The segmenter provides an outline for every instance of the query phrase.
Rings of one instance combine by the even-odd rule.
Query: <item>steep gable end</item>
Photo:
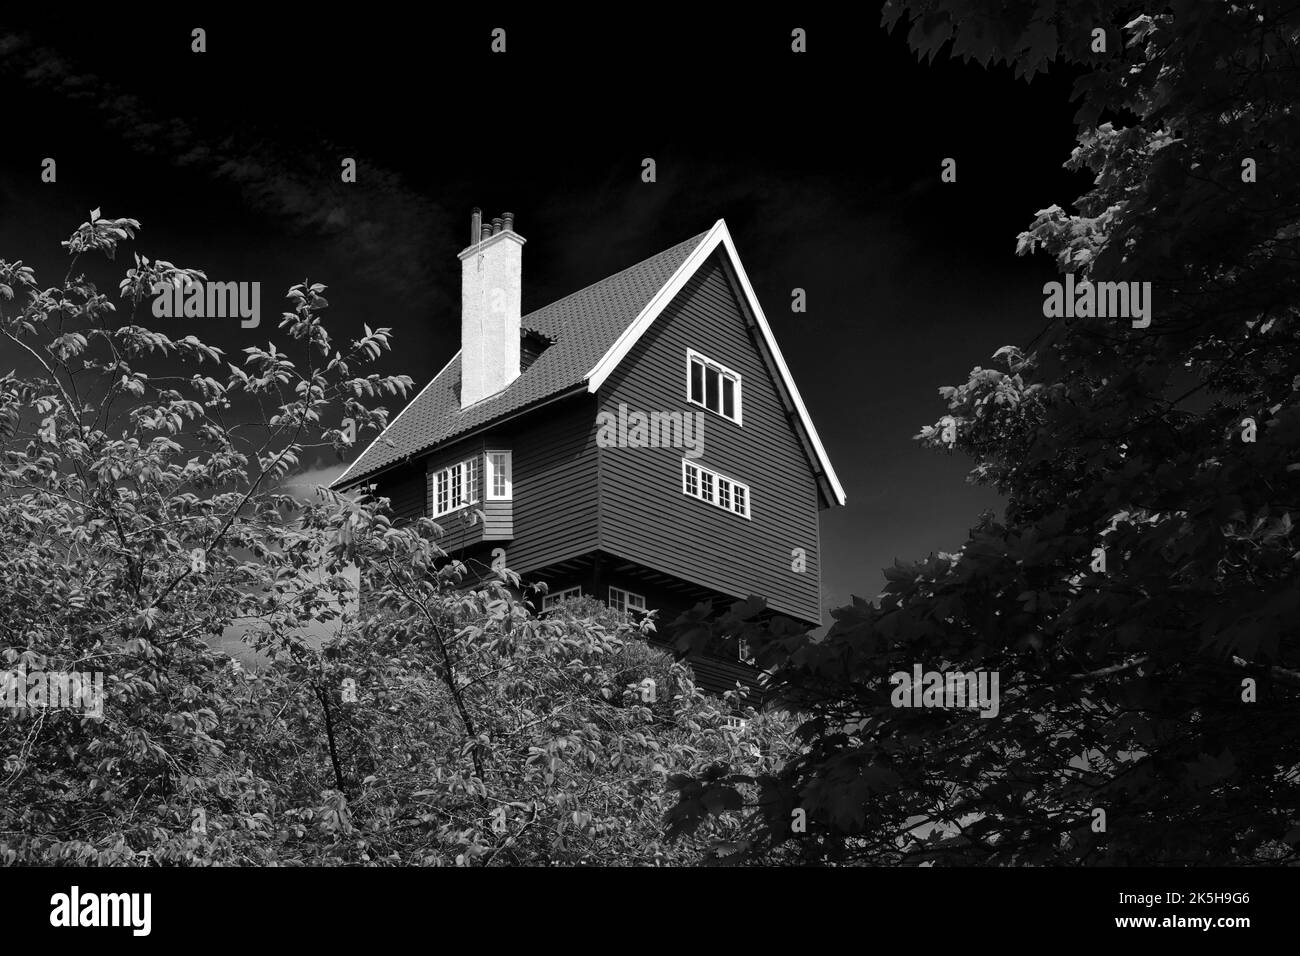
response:
[[[586,375],[588,391],[596,392],[692,279],[717,251],[723,255],[727,273],[746,316],[754,323],[763,356],[769,363],[828,502],[843,505],[846,499],[845,494],[746,274],[724,221],[720,219],[691,252],[668,281],[655,295]]]
[[[694,582],[735,599],[761,594],[770,609],[811,624],[821,623],[819,503],[829,501],[754,319],[746,313],[724,252],[717,250],[701,265],[603,383],[596,397],[604,416],[658,415],[669,423],[678,414],[691,423],[690,435],[652,428],[654,440],[606,442],[600,451],[600,548],[615,558],[616,572],[624,563],[679,580]],[[700,406],[691,397],[692,368],[701,359],[725,371],[732,386],[732,405]],[[711,475],[706,495],[700,473]],[[687,481],[687,467],[697,468],[697,476]]]

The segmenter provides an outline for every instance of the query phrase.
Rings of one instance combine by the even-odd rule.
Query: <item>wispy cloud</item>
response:
[[[214,182],[235,185],[251,211],[277,219],[289,233],[327,236],[360,276],[410,289],[427,286],[427,253],[446,218],[441,206],[406,186],[401,177],[370,158],[323,140],[307,141],[269,138],[234,122],[231,118],[191,120],[161,115],[143,98],[124,90],[105,77],[81,70],[68,56],[23,34],[0,34],[0,72],[14,76],[29,89],[45,91],[73,101],[92,105],[106,128],[137,153],[169,159],[172,164]],[[357,159],[360,173],[357,184],[342,183],[340,163],[345,154]]]

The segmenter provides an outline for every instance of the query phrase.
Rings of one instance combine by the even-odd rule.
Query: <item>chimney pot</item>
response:
[[[481,227],[481,240],[485,241],[492,235],[491,226],[489,223],[484,222]]]
[[[471,245],[480,241],[482,230],[482,213],[479,207],[472,208],[471,227]]]
[[[498,217],[492,220],[492,234],[495,235],[501,232],[503,227],[503,222],[502,218]]]
[[[514,217],[512,212],[506,212],[503,216],[503,228],[507,231],[513,231],[514,227]]]

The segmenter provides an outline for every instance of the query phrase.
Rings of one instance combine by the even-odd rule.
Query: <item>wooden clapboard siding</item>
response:
[[[595,396],[583,394],[551,404],[511,423],[511,430],[497,429],[487,439],[486,448],[512,449],[514,538],[507,552],[507,565],[522,574],[597,548],[598,495],[597,452],[595,441]]]
[[[376,482],[378,495],[389,498],[395,524],[404,525],[426,514],[426,486],[425,471],[422,465],[409,465],[382,476]]]
[[[484,542],[485,523],[474,513],[484,509],[483,492],[483,441],[481,436],[455,443],[439,450],[425,459],[426,471],[426,488],[425,511],[443,530],[443,534],[438,540],[439,546],[452,557],[460,557]],[[478,458],[478,503],[460,509],[434,518],[436,505],[436,484],[433,478],[436,472],[448,466],[473,457]]]
[[[617,413],[620,402],[633,411],[704,412],[704,451],[697,464],[750,486],[750,520],[682,493],[682,449],[664,448],[598,448],[600,480],[600,549],[736,597],[763,595],[772,609],[806,622],[820,624],[819,497],[815,477],[761,353],[756,331],[752,331],[718,255],[702,266],[599,389],[599,410]],[[687,401],[687,349],[693,349],[742,375],[742,427]],[[805,549],[808,567],[802,574],[792,571],[792,548]]]
[[[513,522],[513,501],[505,500],[490,500],[482,503],[482,508],[484,515],[484,541],[509,541],[514,537]]]
[[[692,669],[696,683],[700,688],[717,695],[736,690],[739,682],[742,690],[742,702],[757,706],[762,696],[759,687],[763,674],[755,668],[738,662],[707,655],[692,655],[686,658],[687,665]]]
[[[433,519],[444,529],[439,545],[451,555],[473,552],[486,543],[499,542],[506,546],[509,567],[523,572],[595,550],[598,507],[594,396],[583,394],[555,403],[499,427],[437,450],[424,458],[420,470],[400,469],[377,478],[378,493],[394,498],[394,508],[404,522],[421,515],[433,516],[436,496],[435,472],[476,455],[479,459],[479,503]],[[509,450],[512,454],[512,500],[491,502],[485,497],[486,465],[483,458],[488,450]],[[471,521],[474,511],[482,511],[482,521]]]

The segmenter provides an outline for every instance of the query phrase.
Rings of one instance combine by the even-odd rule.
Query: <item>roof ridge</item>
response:
[[[617,272],[606,276],[531,311],[521,316],[521,323],[529,317],[560,304],[593,288],[615,279],[627,272],[643,267],[646,263],[679,250],[683,246],[690,244],[698,245],[708,233],[709,229],[683,241],[645,258]],[[541,331],[533,327],[532,331]]]

